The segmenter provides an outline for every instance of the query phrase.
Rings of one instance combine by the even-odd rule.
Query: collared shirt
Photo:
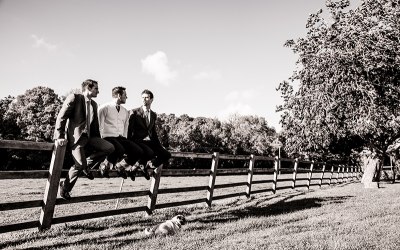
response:
[[[120,110],[118,113],[116,106],[118,105],[114,102],[110,102],[100,106],[98,113],[100,132],[102,137],[115,137],[122,136],[126,138],[127,136],[129,120],[129,113],[127,109],[120,104]]]
[[[92,123],[94,115],[93,112],[93,106],[91,105],[91,101],[88,97],[84,95],[85,101],[85,106],[87,111],[87,106],[89,101],[90,108],[89,106],[90,110],[90,124]]]

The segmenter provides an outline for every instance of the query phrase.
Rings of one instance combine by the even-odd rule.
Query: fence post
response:
[[[276,193],[278,177],[279,165],[279,158],[277,157],[275,157],[274,165],[274,169],[273,182],[272,190],[274,194]]]
[[[334,165],[332,165],[330,173],[331,173],[329,180],[329,187],[331,185],[334,172]]]
[[[307,183],[307,189],[309,190],[310,188],[312,176],[314,165],[314,161],[312,161],[310,166],[310,170]]]
[[[321,189],[322,185],[323,180],[326,167],[326,163],[323,163],[323,166],[321,175],[319,183],[319,186]]]
[[[346,182],[350,181],[349,180],[349,167],[347,164],[346,169]]]
[[[151,215],[155,208],[157,198],[159,187],[161,176],[163,165],[162,163],[160,166],[155,169],[151,178],[151,183],[150,190],[147,207],[146,211],[147,215]]]
[[[296,185],[296,181],[298,168],[298,158],[295,159],[294,168],[292,180],[292,189],[294,189]]]
[[[338,166],[336,180],[336,184],[340,183],[339,182],[340,168],[341,168],[339,164]]]
[[[39,222],[40,223],[39,228],[40,231],[50,228],[54,213],[54,210],[56,202],[59,185],[66,148],[66,145],[62,146],[55,142],[52,155],[51,162],[49,170],[49,175],[46,184],[41,212]]]
[[[208,189],[207,194],[207,203],[208,207],[211,207],[215,183],[217,170],[218,166],[219,156],[219,152],[214,152],[212,158],[212,163],[210,173]]]
[[[254,171],[254,167],[256,158],[255,155],[251,154],[250,157],[249,167],[248,174],[247,182],[246,195],[247,198],[250,198],[252,182],[253,175]]]

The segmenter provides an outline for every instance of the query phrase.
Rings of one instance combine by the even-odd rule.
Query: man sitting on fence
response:
[[[170,158],[171,154],[162,146],[157,134],[156,127],[156,123],[157,117],[156,113],[151,110],[151,106],[154,97],[151,91],[146,89],[142,93],[142,99],[143,105],[140,107],[132,110],[129,120],[128,138],[136,143],[143,149],[144,153],[143,157],[140,161],[145,166],[143,171],[146,178],[148,178],[147,168],[151,168],[154,169],[158,167],[162,164],[167,162]],[[146,164],[147,161],[150,164]]]
[[[65,180],[60,182],[60,196],[67,200],[71,199],[70,193],[81,173],[91,180],[94,178],[89,169],[96,164],[103,161],[106,157],[114,151],[114,146],[109,142],[100,137],[99,125],[97,111],[97,103],[91,99],[98,96],[99,91],[97,82],[89,79],[82,82],[82,94],[70,94],[65,100],[56,121],[54,138],[58,144],[62,146],[68,144],[71,148],[73,160],[75,164],[71,167]]]
[[[100,132],[102,137],[114,145],[115,151],[106,158],[100,165],[100,170],[103,177],[109,178],[108,170],[113,166],[115,166],[119,176],[126,179],[128,174],[132,180],[135,180],[135,168],[137,168],[139,163],[135,164],[143,154],[143,150],[134,142],[127,139],[129,117],[129,113],[127,109],[120,104],[126,104],[127,95],[126,88],[119,86],[112,89],[112,93],[113,101],[102,105],[99,109],[99,116]],[[122,157],[126,154],[125,158]]]

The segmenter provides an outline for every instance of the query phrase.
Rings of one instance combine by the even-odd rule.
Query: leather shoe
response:
[[[117,168],[117,172],[118,176],[124,178],[122,179],[127,179],[127,175],[125,169],[121,168]]]
[[[84,169],[82,172],[82,174],[88,178],[88,179],[93,180],[94,178],[93,174],[87,169]]]
[[[135,175],[136,177],[135,171],[131,170],[129,171],[127,171],[127,175],[129,176],[132,181],[135,181]]]
[[[141,170],[145,179],[148,180],[150,180],[150,176],[147,170],[147,168],[141,168]]]
[[[62,199],[67,200],[71,200],[72,198],[69,193],[70,192],[65,191],[64,187],[64,183],[62,180],[59,185],[59,193]]]
[[[100,165],[99,169],[100,169],[101,176],[104,178],[110,178],[109,173],[107,166],[103,161]]]

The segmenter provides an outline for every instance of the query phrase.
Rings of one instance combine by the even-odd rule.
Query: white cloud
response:
[[[225,100],[228,101],[234,101],[249,100],[255,97],[256,95],[255,91],[251,89],[247,89],[249,90],[239,91],[233,91],[229,93],[225,96]]]
[[[57,45],[49,43],[49,42],[44,39],[46,38],[41,38],[34,34],[32,34],[31,37],[34,41],[33,47],[36,48],[43,48],[49,51],[53,51],[57,49],[58,47]]]
[[[224,110],[220,111],[218,116],[221,120],[225,120],[229,118],[230,116],[234,114],[245,115],[252,115],[254,114],[254,110],[253,109],[250,105],[240,102],[235,102],[237,103],[232,103],[227,106]]]
[[[197,74],[192,77],[196,80],[209,80],[213,81],[220,80],[222,77],[221,73],[217,70],[212,70],[214,71],[204,71]]]
[[[172,71],[169,66],[168,64],[168,60],[167,56],[164,52],[160,51],[159,51],[154,54],[150,55],[148,55],[145,59],[141,60],[143,73],[144,72],[150,74],[154,76],[157,82],[167,85],[168,85],[170,81],[176,78],[178,74],[176,71]]]

